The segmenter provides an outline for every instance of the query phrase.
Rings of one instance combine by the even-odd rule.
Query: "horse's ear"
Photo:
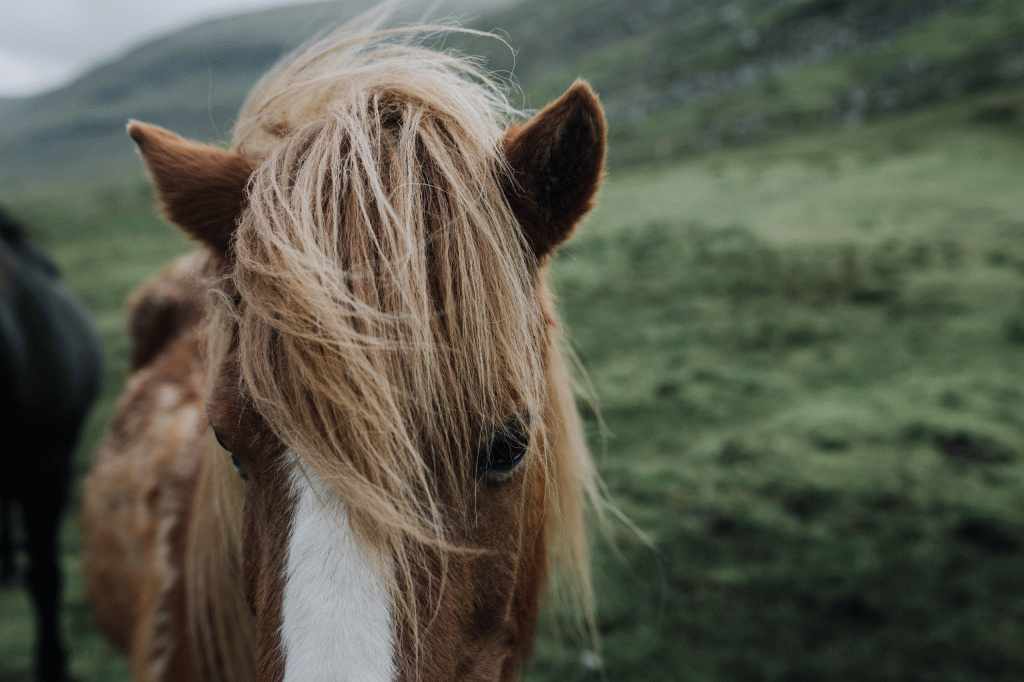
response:
[[[155,190],[167,218],[222,257],[227,256],[237,219],[244,205],[247,184],[252,171],[251,165],[239,156],[225,149],[188,140],[157,126],[131,120],[126,130],[138,147],[139,152],[150,173]]]
[[[601,181],[605,152],[605,119],[597,97],[586,82],[577,81],[568,91],[522,126],[508,129],[504,141],[505,156],[513,172],[514,181],[505,188],[506,197],[537,257],[542,258],[568,237],[578,222],[593,206],[595,196]]]

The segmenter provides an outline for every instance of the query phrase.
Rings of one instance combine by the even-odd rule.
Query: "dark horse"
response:
[[[58,623],[61,584],[57,538],[70,487],[73,452],[85,419],[98,392],[101,372],[101,350],[98,336],[83,304],[60,279],[57,269],[44,252],[27,241],[21,228],[0,210],[0,400],[4,401],[0,416],[5,444],[0,475],[0,580],[9,585],[15,575],[12,506],[20,506],[30,564],[27,581],[37,615],[36,660],[38,680],[67,680],[67,658]]]

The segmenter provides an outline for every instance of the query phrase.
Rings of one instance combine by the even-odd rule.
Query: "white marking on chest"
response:
[[[395,677],[394,654],[395,645],[391,619],[390,599],[377,562],[367,555],[353,535],[344,505],[337,495],[328,489],[317,475],[297,462],[291,479],[296,502],[288,553],[282,609],[281,639],[285,662],[284,682],[391,682]]]

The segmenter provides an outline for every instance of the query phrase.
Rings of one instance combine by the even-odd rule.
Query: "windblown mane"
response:
[[[338,492],[366,546],[384,547],[379,560],[396,568],[395,601],[416,631],[426,610],[398,586],[411,579],[415,568],[457,552],[475,551],[445,531],[453,514],[474,514],[474,462],[466,456],[511,418],[522,418],[531,433],[531,466],[544,467],[546,533],[554,560],[587,603],[589,580],[582,507],[596,485],[560,349],[561,334],[542,275],[501,190],[509,175],[501,154],[503,133],[515,113],[499,84],[468,60],[419,47],[413,40],[427,31],[423,28],[355,35],[344,30],[284,59],[255,88],[239,115],[232,148],[255,167],[233,246],[232,271],[221,283],[211,340],[215,356],[236,335],[242,374],[254,405],[294,455]],[[193,531],[191,603],[204,604],[218,592],[240,582],[227,573],[240,565],[240,540],[235,530],[211,543],[213,506],[236,528],[241,506],[237,486],[218,483],[226,458],[213,458],[200,489],[201,508]],[[228,603],[197,622],[200,636],[213,648],[212,658],[230,680],[247,678],[246,648],[227,642],[243,608]]]

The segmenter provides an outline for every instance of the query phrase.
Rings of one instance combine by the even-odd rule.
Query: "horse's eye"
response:
[[[517,419],[512,421],[494,435],[490,443],[479,451],[477,457],[477,474],[499,479],[510,474],[524,459],[529,446],[529,437],[527,425]]]
[[[231,461],[236,470],[236,471],[243,480],[244,481],[248,479],[248,475],[234,454],[230,454]]]
[[[216,440],[220,447],[229,453],[232,463],[240,477],[246,481],[248,477],[246,472],[237,458],[228,446],[227,446],[218,432],[214,429],[214,435]]]

